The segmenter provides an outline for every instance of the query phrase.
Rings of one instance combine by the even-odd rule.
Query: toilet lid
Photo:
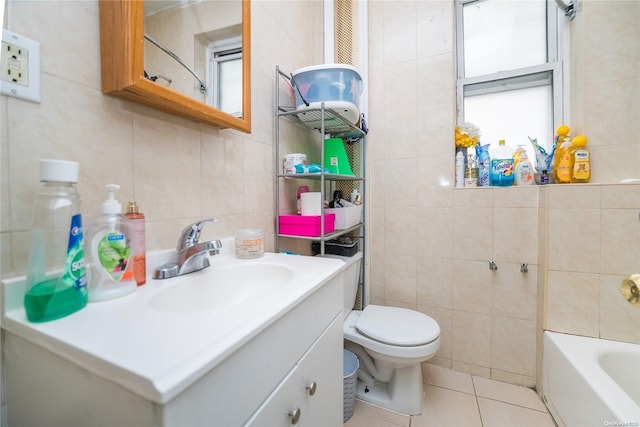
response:
[[[356,329],[365,336],[380,342],[400,346],[416,346],[426,344],[436,339],[440,334],[440,328],[437,322],[430,317],[422,313],[412,310],[395,307],[368,305],[363,311],[356,323]]]

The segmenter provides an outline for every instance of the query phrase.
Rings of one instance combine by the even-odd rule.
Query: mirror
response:
[[[250,0],[209,0],[199,1],[187,0],[178,8],[163,1],[100,0],[100,26],[103,93],[120,97],[170,113],[221,128],[232,128],[249,134],[251,130],[250,77]],[[238,90],[232,91],[230,96],[221,95],[213,82],[220,74],[232,69],[241,70],[241,82],[231,83],[227,80],[220,87],[227,88],[237,86]],[[215,60],[215,52],[236,53],[241,46],[241,62],[237,55],[229,60]],[[146,2],[170,7],[162,11],[147,8],[148,16],[145,21],[145,6]],[[213,19],[205,16],[215,6],[224,7],[215,10],[219,18]],[[172,14],[180,17],[180,21],[167,24],[166,20]],[[221,108],[213,108],[214,96],[222,100]],[[196,21],[190,21],[184,17],[197,17]],[[226,6],[237,6],[234,11]],[[196,9],[192,11],[185,10],[192,7]],[[237,10],[242,18],[239,22]]]

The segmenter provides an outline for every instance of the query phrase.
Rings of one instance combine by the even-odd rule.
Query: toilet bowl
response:
[[[360,273],[360,266],[362,255],[359,253],[350,258],[331,256],[343,260],[347,265],[344,275],[344,314],[343,332],[346,348],[356,354],[360,360],[356,397],[364,401],[398,412],[410,415],[419,415],[422,411],[423,387],[422,374],[420,364],[434,356],[440,347],[440,327],[434,319],[422,313],[404,308],[373,305],[368,305],[362,310],[353,310]]]

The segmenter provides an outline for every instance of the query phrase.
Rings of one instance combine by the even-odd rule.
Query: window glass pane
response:
[[[242,116],[242,58],[236,59],[219,62],[219,108],[223,111],[236,116]]]
[[[465,121],[472,123],[479,127],[481,134],[480,141],[481,145],[491,144],[490,150],[498,145],[498,139],[504,139],[514,150],[519,145],[525,146],[530,162],[535,166],[535,154],[529,141],[528,137],[537,138],[539,143],[549,153],[553,131],[552,113],[551,109],[552,101],[552,89],[550,85],[465,97],[464,102]]]
[[[465,78],[547,63],[546,29],[546,2],[542,0],[522,0],[518,1],[506,0],[484,0],[465,4],[463,8],[464,54]]]

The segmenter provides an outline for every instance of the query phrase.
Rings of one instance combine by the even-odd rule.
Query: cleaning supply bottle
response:
[[[481,147],[479,143],[476,148],[478,163],[478,186],[490,186],[490,157],[489,150],[490,144],[487,144]]]
[[[465,170],[465,174],[464,185],[466,187],[477,187],[478,183],[478,169],[476,159],[471,153],[468,156],[467,166]]]
[[[24,305],[28,321],[41,322],[57,319],[78,311],[87,304],[87,281],[85,267],[82,222],[80,211],[80,199],[76,187],[78,177],[79,163],[61,160],[40,160],[40,179],[43,184],[35,200]]]
[[[563,184],[570,183],[573,166],[573,160],[570,152],[572,145],[572,141],[569,136],[565,136],[561,145],[556,149],[555,156],[554,182],[558,184]]]
[[[533,167],[528,159],[527,153],[523,150],[520,154],[520,158],[518,163],[515,169],[515,185],[519,186],[523,186],[530,185],[534,183],[534,172]]]
[[[490,178],[492,186],[512,186],[514,182],[514,171],[513,167],[514,161],[512,148],[506,145],[506,141],[501,139],[498,146],[491,150],[491,161]]]
[[[456,153],[455,174],[455,187],[464,187],[464,155],[461,150]]]
[[[115,198],[115,193],[121,186],[114,184],[106,185],[108,192],[108,197],[102,205],[102,214],[89,229],[87,239],[89,250],[89,301],[94,302],[106,300],[122,296],[134,292],[137,286],[134,278],[132,264],[132,254],[130,244],[133,233],[132,225],[129,219],[123,214],[121,205]]]
[[[125,215],[131,222],[133,229],[133,233],[131,243],[131,248],[133,256],[133,268],[134,278],[138,286],[143,286],[146,282],[146,259],[145,236],[145,218],[144,214],[139,212],[138,204],[134,201],[127,202],[128,203]]]
[[[523,153],[526,153],[525,147],[519,144],[514,151],[513,157],[514,159],[514,171],[515,171],[521,158]]]
[[[547,170],[546,169],[542,171],[540,175],[540,185],[546,185],[550,183],[550,178]]]
[[[554,138],[554,142],[552,152],[553,156],[552,158],[550,172],[553,177],[554,181],[557,175],[557,171],[559,159],[558,151],[564,142],[565,138],[569,137],[570,128],[566,125],[560,125],[556,130],[556,134]]]
[[[588,140],[587,136],[580,135],[573,138],[570,152],[573,162],[573,167],[571,177],[571,183],[588,183],[590,180],[590,155],[589,151],[586,147]]]

